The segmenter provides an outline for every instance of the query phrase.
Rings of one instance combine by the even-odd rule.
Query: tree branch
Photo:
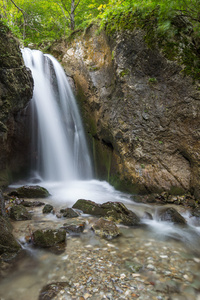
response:
[[[24,20],[23,35],[23,41],[25,38],[25,28],[27,23],[26,19],[26,15],[25,11],[18,6],[17,5],[13,0],[10,0],[17,9],[22,13]]]
[[[63,0],[60,0],[62,4],[64,9],[68,14],[70,17],[70,12],[67,8]],[[57,3],[59,4],[58,1]]]
[[[80,2],[80,0],[79,0],[75,6],[74,7],[73,13],[75,11]]]

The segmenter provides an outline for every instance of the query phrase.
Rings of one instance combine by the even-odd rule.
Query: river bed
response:
[[[33,231],[39,228],[60,228],[67,219],[57,218],[55,214],[43,215],[41,206],[32,210],[33,220],[12,222],[14,227],[13,234],[19,239],[24,249],[24,256],[15,263],[15,267],[8,271],[8,263],[4,263],[2,274],[6,276],[0,281],[0,300],[13,300],[18,299],[23,300],[52,299],[50,298],[38,298],[42,288],[48,284],[62,282],[63,285],[53,299],[97,299],[127,299],[200,300],[200,280],[199,227],[194,225],[192,219],[186,211],[179,209],[189,223],[187,230],[166,222],[159,222],[155,219],[142,221],[143,225],[138,227],[132,227],[120,226],[121,236],[112,240],[103,239],[95,235],[90,229],[90,224],[94,218],[87,215],[81,215],[78,219],[86,223],[86,228],[80,236],[67,236],[65,251],[59,255],[43,249],[37,249],[26,243],[26,237]],[[109,201],[121,201],[130,209],[134,211],[141,217],[145,210],[151,213],[155,218],[157,207],[135,203],[128,194],[121,193],[117,191],[107,183],[93,180],[89,182],[78,182],[62,185],[58,183],[50,184],[46,183],[40,184],[49,190],[52,196],[42,201],[53,204],[56,212],[65,207],[71,207],[78,198],[90,199],[98,203],[103,203]]]

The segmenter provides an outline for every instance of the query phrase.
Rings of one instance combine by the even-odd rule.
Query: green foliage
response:
[[[20,39],[22,43],[26,46],[30,43],[37,45],[44,44],[69,35],[71,34],[70,21],[71,1],[61,0],[0,0],[0,19],[9,27],[16,37]],[[74,17],[76,26],[75,29],[86,28],[97,16],[108,0],[101,1],[99,0],[79,0],[81,2],[75,1],[75,5],[78,4],[76,8]]]
[[[145,38],[150,48],[151,47],[159,46],[163,53],[168,59],[178,61],[183,67],[184,73],[193,76],[194,79],[200,79],[200,0],[96,0],[35,0],[0,0],[0,18],[25,45],[32,43],[36,45],[46,44],[57,39],[70,36],[72,32],[72,28],[78,30],[87,28],[93,22],[100,21],[100,27],[106,30],[108,34],[112,35],[117,31],[124,30],[128,30],[132,31],[136,28],[142,28],[146,33]],[[71,10],[72,6],[72,2],[74,2],[75,10],[72,17]],[[76,27],[71,26],[72,18],[74,18],[74,26]]]
[[[186,74],[191,76],[195,79],[200,79],[200,73],[200,1],[198,0],[125,0],[110,0],[105,10],[99,17],[101,20],[101,28],[106,29],[107,33],[111,35],[120,30],[133,30],[136,28],[141,28],[145,30],[146,34],[145,38],[148,45],[152,48],[156,46],[160,48],[166,57],[171,60],[175,60],[183,66],[183,72]]]

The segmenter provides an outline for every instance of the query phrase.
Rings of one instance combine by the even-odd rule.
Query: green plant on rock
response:
[[[129,74],[130,73],[128,69],[125,69],[121,71],[119,75],[121,76],[119,77],[123,77]]]
[[[101,21],[101,28],[105,29],[109,35],[111,35],[120,30],[133,30],[136,28],[142,28],[146,32],[145,39],[149,47],[154,48],[155,46],[159,47],[167,58],[171,60],[175,60],[182,65],[184,74],[189,75],[196,79],[200,79],[200,19],[199,15],[200,7],[200,1],[192,0],[153,0],[155,1],[148,0],[144,1],[138,0],[128,0],[124,1],[110,0],[104,12],[100,17]]]
[[[149,78],[148,81],[149,83],[153,84],[157,83],[157,79],[153,77],[151,78]]]

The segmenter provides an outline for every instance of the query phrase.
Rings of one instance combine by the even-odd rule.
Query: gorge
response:
[[[50,103],[44,109],[41,119],[47,119],[48,124],[41,141],[46,139],[49,128],[54,137],[52,143],[44,145],[45,152],[38,159],[33,161],[32,175],[28,177],[27,173],[30,169],[29,159],[34,155],[28,151],[31,144],[29,123],[30,117],[29,102],[32,96],[33,83],[29,70],[24,66],[18,44],[13,37],[7,40],[6,28],[4,37],[10,44],[4,49],[12,51],[1,54],[1,92],[2,108],[9,108],[1,118],[1,182],[4,187],[11,182],[14,189],[28,179],[30,184],[35,184],[35,180],[48,189],[51,195],[45,202],[54,206],[55,214],[43,214],[41,208],[30,208],[34,219],[23,221],[12,221],[14,228],[13,233],[25,252],[23,260],[19,259],[15,272],[11,273],[1,281],[1,298],[6,299],[44,299],[48,296],[57,299],[135,299],[169,299],[173,297],[188,299],[199,299],[199,206],[199,96],[198,85],[192,85],[192,80],[183,76],[175,63],[167,61],[157,50],[148,49],[143,40],[143,33],[137,30],[133,33],[127,32],[112,39],[103,32],[97,35],[95,26],[90,26],[83,35],[79,35],[69,43],[63,42],[53,45],[49,51],[62,62],[68,76],[74,79],[77,95],[85,126],[90,150],[94,158],[96,177],[108,181],[130,193],[119,192],[106,181],[100,181],[93,177],[91,167],[86,148],[76,148],[77,144],[82,147],[85,141],[80,141],[81,123],[75,121],[77,112],[73,105],[69,104],[70,110],[61,109],[62,116],[55,115],[56,106],[49,115]],[[134,227],[117,224],[121,232],[119,239],[107,240],[94,235],[90,228],[97,216],[88,216],[86,212],[78,217],[78,224],[87,223],[83,234],[73,236],[67,235],[67,245],[60,255],[32,246],[26,239],[35,229],[60,228],[69,220],[59,217],[59,210],[70,207],[81,197],[101,204],[107,202],[121,202],[140,217],[140,226]],[[60,68],[51,56],[35,51],[36,61],[32,56],[32,50],[24,49],[26,65],[36,70],[39,61],[40,74],[36,73],[33,85],[39,89],[39,105],[45,98],[64,93],[59,88],[60,79],[53,67]],[[187,200],[191,200],[192,205],[175,207],[187,222],[187,227],[160,218],[159,212],[163,207],[160,194],[153,194],[164,192],[172,194],[183,194],[187,196],[172,196],[166,207],[173,206],[177,202],[187,205]],[[51,79],[59,78],[49,89],[51,93],[44,89],[43,69],[52,74]],[[158,199],[158,205],[137,202],[138,192],[142,200],[148,194]],[[64,153],[53,152],[54,146],[60,146],[59,135],[63,139],[73,129],[64,145]],[[57,125],[51,126],[54,119],[60,119],[65,131],[60,133]],[[8,265],[6,259],[2,259],[3,273]],[[37,133],[40,125],[36,126],[36,116],[32,119]],[[15,186],[9,174],[20,181]],[[64,164],[66,151],[72,154]],[[11,73],[22,69],[23,75]],[[57,290],[56,295],[51,291],[52,285]],[[19,79],[15,86],[11,78]],[[63,100],[71,97],[68,91]],[[52,164],[61,157],[61,163]],[[64,167],[68,164],[72,165],[68,170]],[[81,156],[81,164],[76,161]],[[4,64],[5,57],[10,58]],[[19,168],[23,169],[23,178]],[[51,286],[43,289],[47,283]],[[64,87],[69,84],[64,80]],[[19,200],[11,198],[14,203]],[[11,89],[7,83],[13,84]],[[39,106],[39,114],[43,110]]]

